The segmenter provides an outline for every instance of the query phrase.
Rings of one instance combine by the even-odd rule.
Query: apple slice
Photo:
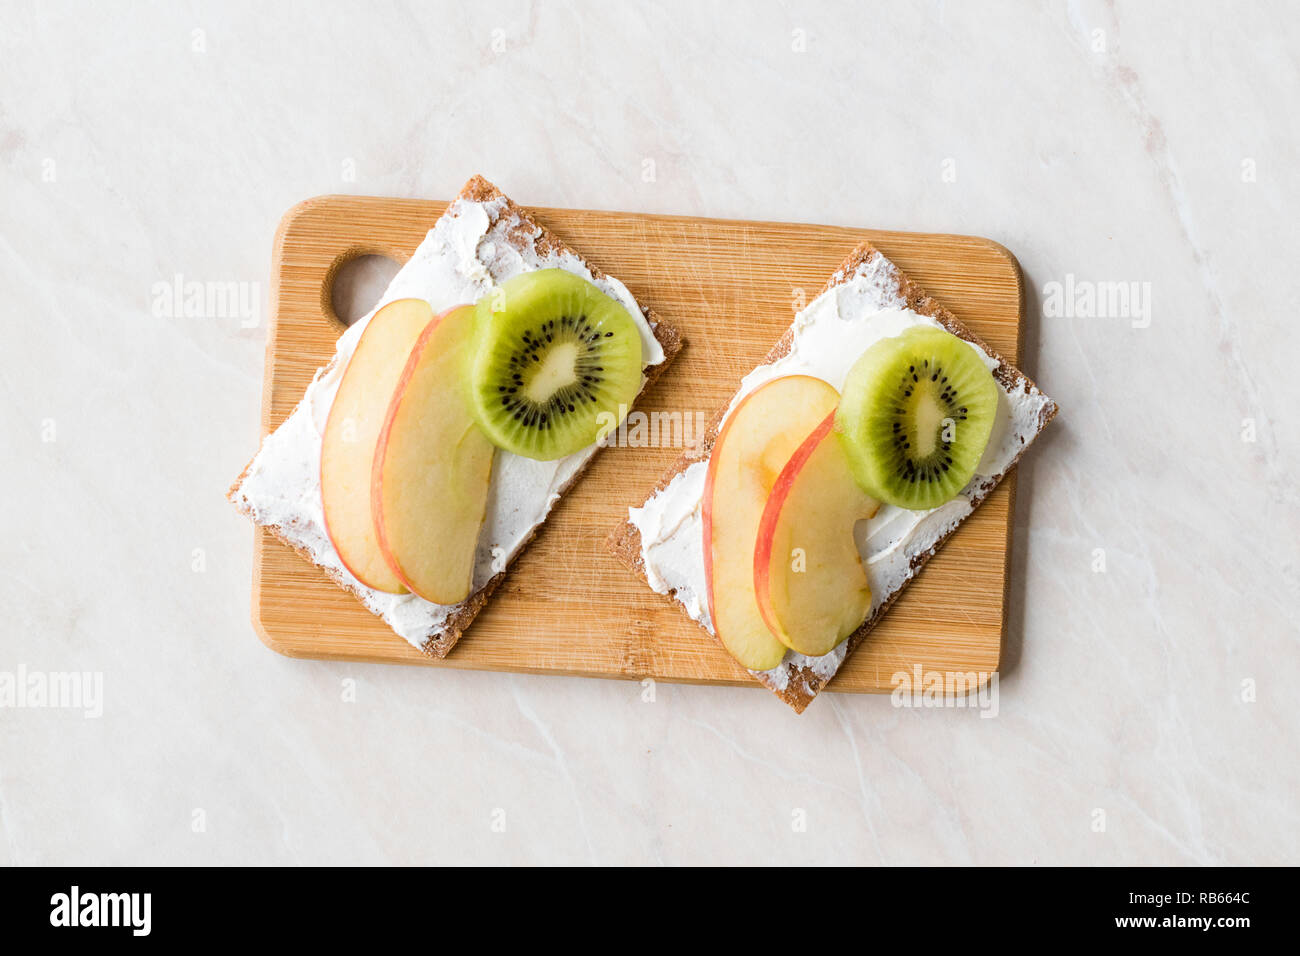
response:
[[[387,304],[372,317],[359,338],[339,384],[323,433],[320,472],[322,501],[326,531],[345,568],[365,586],[385,592],[403,593],[407,590],[389,567],[380,550],[371,514],[371,478],[375,447],[392,397],[410,352],[433,317],[432,307],[421,299],[400,299]]]
[[[462,305],[431,321],[413,348],[392,397],[373,460],[371,509],[381,551],[394,575],[413,593],[436,604],[455,605],[468,598],[471,590],[477,540],[486,510],[494,447],[478,426],[468,401],[467,364],[475,327],[474,308]]]
[[[838,395],[834,388],[817,377],[798,375],[771,380],[745,396],[725,421],[712,450],[705,481],[702,511],[706,592],[715,633],[735,659],[748,669],[759,671],[777,666],[785,655],[787,647],[775,637],[762,617],[754,591],[753,560],[760,518],[777,475],[803,441],[837,405]]]
[[[834,411],[800,445],[776,479],[761,518],[753,560],[754,587],[762,617],[772,631],[788,648],[812,657],[827,654],[857,629],[870,611],[871,591],[854,535],[856,521],[874,516],[880,504],[862,491],[852,477],[849,462],[833,431]]]

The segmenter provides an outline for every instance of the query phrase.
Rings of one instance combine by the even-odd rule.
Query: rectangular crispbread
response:
[[[897,300],[916,312],[933,318],[951,333],[977,345],[999,363],[993,374],[998,383],[1008,391],[1038,389],[1032,381],[975,335],[867,242],[855,247],[819,294],[851,280],[861,269],[883,265],[888,281],[896,283]],[[833,676],[820,669],[790,666],[778,681],[767,672],[753,675],[797,712],[802,712]],[[908,576],[891,593],[885,594],[873,613],[848,639],[840,663],[865,638],[902,591],[960,523],[956,523],[930,547],[911,556]],[[686,451],[647,494],[638,507],[642,507],[694,463],[708,459],[731,400],[715,413],[700,444]],[[640,532],[629,518],[613,530],[607,542],[614,555],[649,587],[650,583],[645,566]],[[1003,471],[979,483],[968,497],[973,508],[979,505],[1014,465],[1023,449],[1023,444]],[[786,356],[791,350],[796,327],[791,326],[759,365],[768,365]],[[1057,413],[1057,405],[1046,397],[1028,437],[1035,437]],[[662,596],[681,607],[673,589]],[[713,632],[702,624],[700,629],[716,640]]]
[[[597,280],[605,279],[605,274],[565,244],[561,238],[542,225],[525,209],[517,205],[486,179],[475,175],[461,190],[456,199],[483,203],[497,201],[503,203],[506,212],[518,220],[518,225],[505,236],[505,241],[521,253],[528,250],[540,257],[556,254],[572,255],[585,265]],[[457,605],[420,645],[423,652],[433,658],[445,657],[480,611],[507,574],[512,557],[506,568],[495,574],[464,601]],[[321,564],[303,543],[320,538],[316,528],[309,537],[302,528],[284,527],[278,524],[260,524],[263,528],[310,563],[317,565],[338,585],[351,593],[374,613],[379,614],[368,602],[370,591],[343,570]],[[654,383],[682,348],[682,338],[674,325],[643,306],[642,311],[664,353],[664,361],[645,369],[645,381],[641,394]],[[255,455],[228,491],[227,497],[241,512],[257,521],[254,507],[241,490],[256,460]],[[582,474],[592,459],[588,459],[560,488],[561,497]],[[537,531],[535,527],[517,551],[514,558],[526,548]],[[318,378],[334,366],[335,358],[317,373]],[[270,434],[262,439],[265,446]],[[452,214],[451,206],[444,215]]]

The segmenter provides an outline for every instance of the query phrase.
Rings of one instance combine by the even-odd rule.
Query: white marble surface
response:
[[[1300,721],[1291,695],[1300,676],[1300,469],[1297,305],[1300,25],[1289,5],[1109,4],[766,4],[727,15],[720,4],[505,4],[487,13],[459,4],[361,4],[290,13],[264,3],[173,5],[109,11],[79,4],[6,2],[0,12],[0,291],[4,320],[0,673],[89,671],[103,675],[102,718],[69,709],[0,708],[0,863],[245,862],[766,862],[1139,863],[1300,862]],[[1021,469],[1008,642],[995,720],[964,709],[895,709],[889,698],[827,695],[797,720],[762,690],[659,686],[653,704],[631,683],[292,661],[265,650],[248,625],[252,530],[222,496],[255,447],[266,321],[155,314],[155,282],[247,282],[264,314],[272,230],[288,205],[321,192],[445,198],[479,170],[523,202],[986,234],[1020,257],[1031,299],[1025,365],[1064,410]],[[1064,279],[1150,283],[1151,319],[1043,315],[1042,289]]]

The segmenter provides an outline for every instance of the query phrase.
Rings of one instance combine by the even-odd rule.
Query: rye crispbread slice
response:
[[[973,333],[867,241],[854,248],[818,294],[851,280],[859,270],[869,265],[888,265],[891,281],[895,282],[899,305],[931,317],[953,334],[977,345],[1000,363],[993,374],[998,383],[1009,391],[1038,389],[1036,384]],[[783,681],[767,677],[773,672],[751,673],[799,714],[832,679],[803,666],[790,668]],[[958,522],[932,546],[910,556],[908,577],[886,596],[862,625],[847,639],[843,660],[859,645],[901,593],[962,521]],[[692,464],[708,459],[733,395],[713,416],[700,444],[686,451],[637,506],[642,507]],[[614,555],[649,587],[639,530],[627,519],[610,534],[607,544]],[[1025,441],[1007,466],[996,475],[980,483],[969,497],[973,512],[1016,463],[1029,441]],[[789,354],[795,331],[792,324],[759,365],[768,365]],[[1029,439],[1037,436],[1058,411],[1057,404],[1044,396],[1045,401]],[[661,596],[681,607],[672,590]],[[711,629],[700,624],[701,630],[717,641]]]
[[[517,218],[520,224],[507,235],[507,241],[519,252],[529,249],[540,257],[550,254],[570,254],[583,263],[597,280],[606,275],[487,180],[477,174],[467,182],[456,198],[478,202],[502,201],[507,213]],[[443,659],[454,646],[508,573],[510,564],[526,549],[538,530],[540,524],[530,532],[505,569],[494,575],[464,601],[456,605],[448,617],[422,643],[421,650],[430,657]],[[638,397],[651,387],[680,351],[685,342],[674,325],[643,305],[642,311],[664,353],[664,361],[645,369],[645,382]],[[367,604],[367,592],[374,593],[346,573],[319,564],[289,529],[276,525],[259,525],[306,560],[320,568],[338,585],[351,593],[373,613],[379,614]],[[240,489],[257,456],[253,457],[226,494],[240,512],[254,518],[250,504],[240,496]],[[561,498],[579,478],[594,459],[594,454],[559,490]],[[337,359],[332,359],[317,375],[327,372]]]

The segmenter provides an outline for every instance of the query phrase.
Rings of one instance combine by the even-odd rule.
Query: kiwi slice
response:
[[[478,301],[476,346],[470,372],[471,394],[479,424],[492,442],[502,449],[533,459],[550,460],[563,457],[595,443],[618,422],[639,391],[642,375],[642,344],[636,324],[624,306],[587,281],[559,268],[527,272],[502,284]]]
[[[931,510],[956,496],[969,482],[989,440],[998,405],[998,389],[991,372],[968,343],[945,331],[930,326],[914,326],[897,336],[878,341],[865,351],[849,372],[837,410],[835,426],[857,482],[869,494],[883,502],[913,510]]]

